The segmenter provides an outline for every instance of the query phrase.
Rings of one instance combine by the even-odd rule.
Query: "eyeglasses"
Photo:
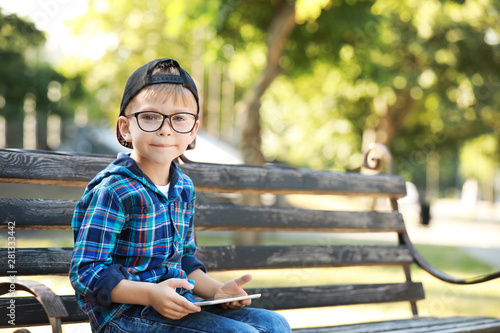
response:
[[[185,134],[191,132],[194,128],[199,116],[189,113],[184,113],[184,112],[167,115],[154,111],[141,111],[124,117],[128,118],[133,116],[137,119],[138,125],[141,130],[145,132],[154,132],[159,130],[163,126],[165,119],[168,119],[171,127],[174,131],[178,133]]]

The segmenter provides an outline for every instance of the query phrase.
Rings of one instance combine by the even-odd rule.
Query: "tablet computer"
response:
[[[193,304],[200,306],[219,304],[228,303],[242,300],[260,298],[262,294],[253,294],[249,295],[232,297],[228,297],[215,299],[198,299],[193,302]]]

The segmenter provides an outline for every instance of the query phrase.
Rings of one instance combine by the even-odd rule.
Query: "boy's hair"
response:
[[[150,96],[156,96],[156,98],[162,98],[163,101],[173,98],[175,102],[181,101],[188,104],[194,96],[196,103],[198,115],[200,109],[197,88],[192,78],[185,70],[181,68],[177,61],[169,58],[163,58],[152,61],[136,70],[128,79],[124,92],[121,103],[119,116],[125,115],[126,111],[134,104],[134,97],[138,94],[143,91]],[[128,148],[132,148],[132,144],[128,142],[122,137],[117,124],[116,135],[120,144]],[[194,148],[194,145],[190,145],[190,149]]]

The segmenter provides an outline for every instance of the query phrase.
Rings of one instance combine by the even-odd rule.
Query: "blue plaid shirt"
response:
[[[89,316],[93,330],[101,331],[105,325],[128,309],[132,305],[112,303],[110,292],[123,279],[156,283],[171,278],[186,278],[188,274],[199,268],[205,270],[204,266],[195,256],[196,249],[193,224],[194,215],[195,193],[192,181],[178,169],[174,162],[170,167],[170,186],[167,198],[140,169],[133,159],[124,154],[120,154],[117,159],[95,177],[88,185],[83,196],[75,208],[72,224],[75,244],[71,260],[70,281],[75,290],[79,305]]]

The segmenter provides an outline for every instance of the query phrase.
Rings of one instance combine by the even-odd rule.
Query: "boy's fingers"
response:
[[[251,305],[251,300],[241,300],[243,301],[239,301],[227,303],[223,304],[223,308],[228,309],[239,309],[244,307],[245,306]]]
[[[180,295],[175,292],[170,292],[169,296],[163,300],[163,303],[161,313],[164,316],[173,319],[178,319],[190,313],[193,313],[201,311],[200,307],[195,305],[184,297]],[[192,289],[193,287],[187,280],[181,279],[172,278],[162,282],[166,284],[170,288],[175,289],[179,288]]]
[[[191,313],[199,312],[200,308],[196,306],[189,302],[186,302],[190,304],[180,304],[176,303],[174,304],[170,304],[170,306],[165,308],[162,314],[164,316],[168,318],[175,319],[179,319]]]
[[[193,289],[193,285],[190,283],[185,279],[172,278],[165,281],[170,287],[175,288],[182,288],[190,290]]]
[[[234,279],[234,282],[240,287],[245,284],[251,281],[252,277],[251,274],[246,274],[238,278]]]
[[[176,301],[176,305],[180,308],[179,311],[182,309],[184,311],[188,310],[187,312],[191,313],[200,311],[201,310],[200,307],[195,305],[191,302],[184,298],[185,297],[179,296],[182,297],[177,300],[179,301]]]

